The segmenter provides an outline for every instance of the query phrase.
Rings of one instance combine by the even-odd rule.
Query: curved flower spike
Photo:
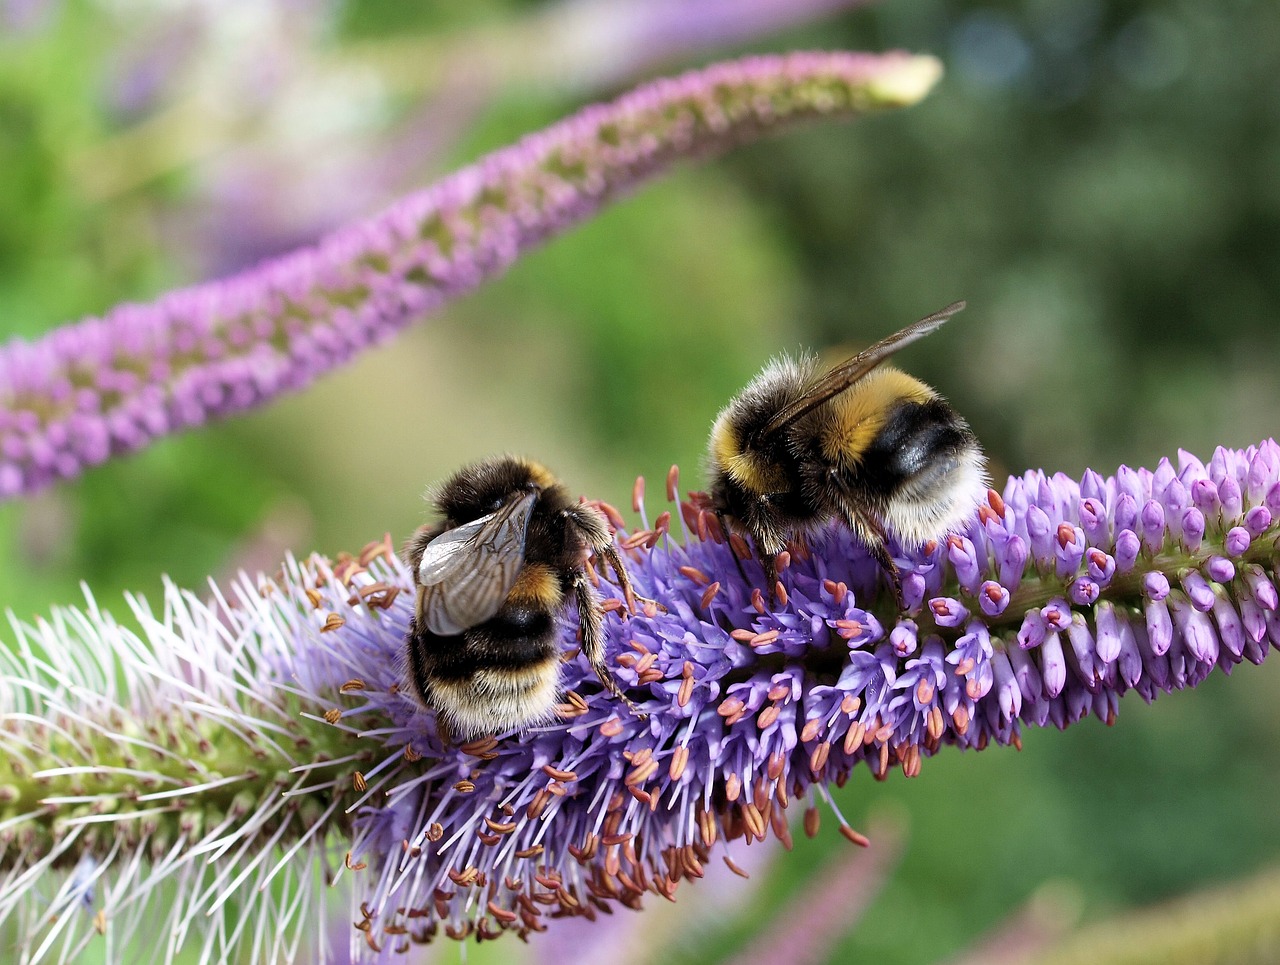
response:
[[[606,584],[609,662],[648,718],[635,717],[601,686],[580,656],[566,660],[560,722],[449,748],[438,739],[432,715],[400,692],[403,641],[412,605],[410,577],[384,539],[355,557],[290,563],[273,578],[248,579],[206,602],[170,586],[159,614],[133,599],[140,637],[91,604],[15,630],[19,639],[0,690],[0,922],[17,921],[25,960],[63,958],[95,939],[125,949],[143,927],[166,936],[168,957],[190,942],[210,961],[252,947],[257,958],[288,959],[308,935],[322,943],[320,869],[352,895],[355,951],[364,957],[433,937],[540,931],[547,915],[590,915],[615,902],[637,907],[646,891],[669,898],[718,851],[774,835],[789,842],[791,805],[803,805],[805,832],[816,832],[820,802],[861,764],[882,779],[895,767],[912,777],[940,747],[1017,743],[1024,725],[1064,726],[1090,714],[1110,721],[1127,690],[1148,700],[1279,648],[1280,446],[1270,441],[1243,451],[1219,449],[1206,465],[1183,453],[1176,464],[1076,480],[1033,472],[1011,479],[950,542],[899,557],[910,607],[900,612],[866,551],[842,528],[787,555],[776,604],[747,582],[698,496],[680,505],[684,545],[669,535],[670,513],[622,541],[637,590],[666,607],[626,617],[616,589]],[[1209,507],[1192,549],[1176,520],[1189,491]],[[761,580],[759,565],[745,560],[747,578]],[[837,815],[846,838],[867,843]]]
[[[500,273],[529,247],[583,220],[614,199],[680,161],[714,155],[746,141],[816,118],[853,116],[919,101],[941,74],[937,60],[898,53],[869,55],[835,52],[748,57],[647,84],[609,104],[591,106],[396,203],[374,218],[341,229],[319,243],[227,279],[168,293],[152,304],[119,306],[106,315],[63,327],[32,343],[15,341],[0,349],[0,499],[34,491],[164,435],[263,404],[278,395],[298,389],[424,314]]]

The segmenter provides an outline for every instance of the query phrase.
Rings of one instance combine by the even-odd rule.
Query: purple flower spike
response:
[[[705,157],[807,120],[855,116],[914,103],[926,94],[941,72],[936,59],[901,54],[865,55],[836,52],[747,57],[649,83],[608,104],[596,105],[473,164],[367,220],[343,228],[318,243],[224,280],[171,292],[151,304],[119,306],[108,314],[63,327],[34,342],[14,341],[0,349],[0,499],[40,489],[111,456],[139,449],[161,436],[257,407],[284,393],[294,392],[430,311],[500,273],[530,247],[569,228],[680,161]]]
[[[456,746],[442,741],[432,712],[405,695],[401,669],[407,624],[414,605],[412,577],[382,541],[349,558],[289,561],[275,577],[244,578],[206,602],[170,586],[158,611],[137,600],[129,629],[94,605],[16,628],[17,644],[0,646],[0,829],[21,847],[0,848],[0,930],[18,921],[27,941],[79,954],[105,921],[117,948],[190,945],[213,960],[281,959],[309,937],[327,899],[322,866],[357,910],[355,950],[369,963],[417,939],[541,931],[548,916],[588,915],[614,903],[637,906],[648,891],[671,899],[729,841],[789,840],[791,803],[816,799],[863,766],[882,779],[894,768],[911,777],[939,749],[1018,743],[1024,726],[1065,726],[1090,714],[1111,721],[1129,690],[1149,699],[1263,657],[1280,642],[1275,523],[1231,555],[1225,545],[1245,512],[1207,514],[1200,550],[1192,553],[1169,526],[1143,532],[1160,552],[1142,554],[1129,528],[1095,550],[1117,563],[1109,582],[1093,581],[1087,569],[1107,565],[1085,554],[1063,575],[1054,551],[1010,587],[999,578],[1012,531],[1073,543],[1082,491],[1131,493],[1137,506],[1192,498],[1201,477],[1228,493],[1230,479],[1280,470],[1268,446],[1171,466],[1084,480],[1034,473],[1008,481],[1001,526],[976,511],[963,553],[896,551],[905,577],[933,587],[926,606],[905,612],[865,547],[843,526],[831,526],[809,553],[792,553],[778,600],[743,579],[729,544],[628,538],[624,552],[637,593],[659,604],[631,613],[602,572],[607,662],[643,718],[604,688],[579,653],[562,664],[557,718]],[[678,507],[694,532],[712,533],[703,496]],[[579,645],[576,620],[568,620],[560,638],[566,653]],[[1248,480],[1250,493],[1271,491],[1266,476]],[[319,937],[302,960],[327,959]],[[978,567],[977,606],[965,585]]]

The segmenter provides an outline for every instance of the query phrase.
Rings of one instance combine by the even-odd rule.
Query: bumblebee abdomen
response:
[[[945,401],[936,397],[925,402],[906,401],[894,406],[887,414],[883,424],[867,446],[858,469],[858,479],[869,491],[887,497],[913,485],[918,485],[952,471],[975,445],[972,433]]]
[[[420,700],[443,714],[456,734],[463,736],[503,731],[550,716],[559,690],[560,645],[553,614],[544,607],[508,603],[494,618],[455,636],[438,636],[415,623],[411,630],[407,651],[409,679]]]

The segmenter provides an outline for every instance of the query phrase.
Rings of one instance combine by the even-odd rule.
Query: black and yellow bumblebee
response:
[[[986,492],[985,456],[968,425],[929,385],[882,363],[896,351],[935,331],[966,305],[960,301],[918,321],[823,373],[813,356],[775,358],[716,416],[709,442],[710,501],[724,529],[736,524],[754,539],[770,592],[776,585],[776,559],[789,541],[836,519],[843,521],[876,559],[900,596],[900,576],[889,549],[891,539],[907,550],[942,537],[969,521]]]
[[[635,598],[604,513],[571,498],[568,490],[542,465],[519,457],[500,456],[466,466],[442,484],[434,498],[440,521],[420,528],[405,546],[403,557],[416,576],[416,604],[407,639],[407,675],[411,690],[423,705],[437,711],[447,737],[468,738],[527,726],[552,719],[558,698],[561,652],[558,623],[572,597],[579,613],[582,652],[606,688],[634,708],[605,666],[602,600],[586,571],[588,553],[595,553],[612,567],[627,600]]]

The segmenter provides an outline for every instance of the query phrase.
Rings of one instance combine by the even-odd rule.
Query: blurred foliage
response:
[[[464,461],[502,448],[537,454],[576,488],[626,507],[635,473],[649,477],[651,514],[660,511],[666,467],[678,461],[685,489],[700,485],[699,455],[714,411],[772,354],[804,345],[857,347],[960,296],[969,311],[903,360],[966,412],[1001,472],[1149,464],[1182,446],[1205,456],[1215,444],[1244,445],[1277,431],[1280,273],[1280,103],[1273,77],[1280,8],[1263,0],[1203,4],[1078,0],[972,3],[898,0],[762,39],[755,46],[931,49],[947,60],[950,75],[920,108],[845,127],[824,127],[756,146],[661,182],[523,260],[503,279],[309,390],[258,414],[171,440],[26,502],[0,506],[0,602],[25,617],[80,599],[80,580],[116,611],[124,588],[155,595],[161,571],[189,586],[242,565],[270,567],[284,550],[338,552],[390,532],[399,539],[424,519],[423,488]],[[351,215],[310,175],[337,157],[367,196],[389,198],[614,90],[576,90],[572,61],[562,79],[479,87],[471,101],[452,90],[396,91],[383,112],[364,112],[360,137],[323,115],[341,90],[284,115],[290,124],[240,127],[191,95],[203,84],[238,91],[232,109],[262,107],[217,74],[243,70],[225,47],[273,10],[280,36],[318,49],[279,48],[280,72],[320,55],[338,63],[352,41],[371,59],[333,74],[375,94],[378,39],[450,45],[550,6],[509,0],[429,6],[370,0],[331,9],[318,2],[227,6],[214,31],[179,4],[52,3],[38,26],[0,35],[0,336],[33,336],[61,322],[194,279],[235,252],[261,254],[315,233]],[[1092,918],[1250,874],[1280,857],[1280,689],[1273,669],[1247,669],[1146,709],[1131,697],[1111,731],[1091,720],[1064,733],[1028,733],[1024,752],[942,753],[913,781],[855,776],[837,800],[856,826],[886,804],[908,813],[911,832],[902,866],[832,959],[918,964],[960,954],[1049,881],[1072,882]],[[681,930],[678,948],[651,934],[655,961],[707,961],[745,946],[812,868],[844,845],[829,819],[820,837],[774,865],[748,910]],[[86,161],[157,148],[146,123],[176,105],[226,141],[105,194],[83,173]],[[331,133],[273,166],[253,167],[279,128]],[[454,127],[419,155],[403,133],[443,118]],[[188,32],[172,48],[142,43],[166,16]],[[300,184],[315,204],[289,210]]]

